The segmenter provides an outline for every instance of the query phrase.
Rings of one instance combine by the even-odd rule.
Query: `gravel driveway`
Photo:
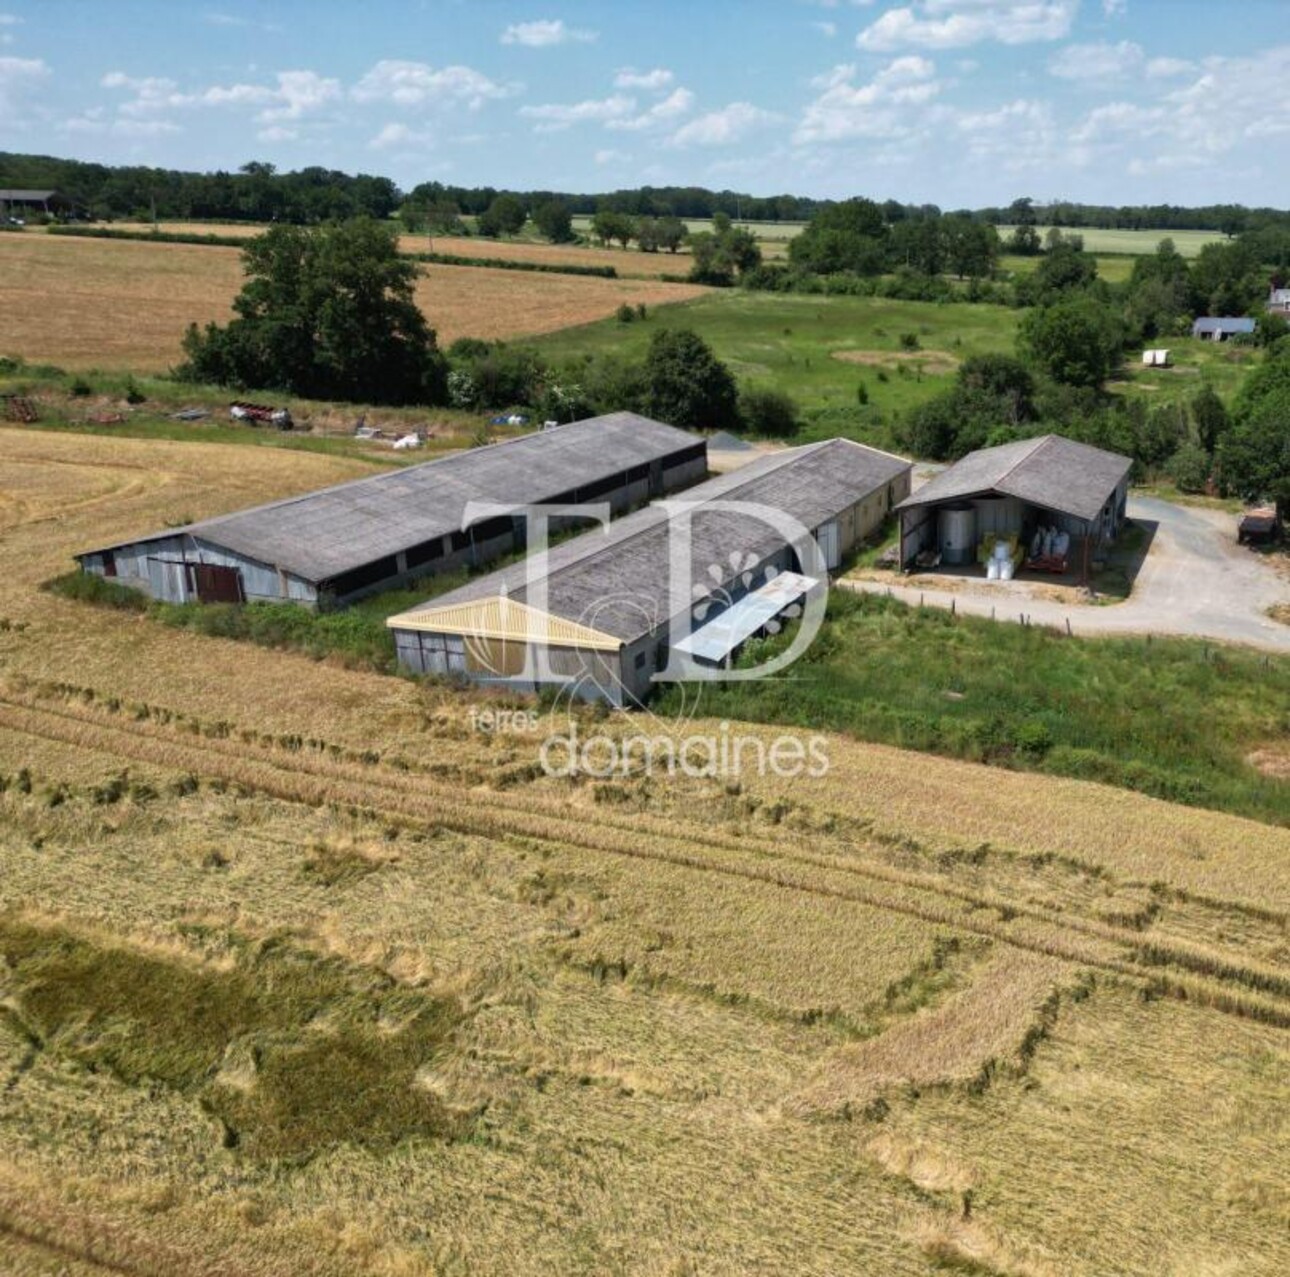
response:
[[[1155,536],[1128,599],[1115,605],[1074,605],[1029,597],[1022,583],[985,584],[952,591],[919,588],[917,577],[905,578],[893,573],[891,587],[879,581],[844,581],[844,586],[861,592],[890,593],[904,601],[948,608],[953,604],[962,612],[1016,622],[1023,612],[1034,624],[1069,626],[1076,635],[1163,634],[1203,637],[1290,653],[1290,627],[1272,620],[1265,612],[1273,604],[1290,602],[1290,583],[1258,555],[1236,544],[1234,515],[1222,511],[1181,506],[1151,497],[1130,497],[1127,511],[1133,519],[1157,525]]]

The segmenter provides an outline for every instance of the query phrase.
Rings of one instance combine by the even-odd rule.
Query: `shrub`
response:
[[[1190,493],[1200,493],[1205,491],[1212,469],[1211,457],[1196,443],[1184,443],[1168,461],[1167,471],[1180,491]]]
[[[899,340],[901,348],[907,351],[916,351],[921,349],[921,343],[917,334],[912,332],[901,333]]]
[[[93,387],[84,377],[78,377],[74,379],[69,388],[69,393],[75,397],[86,397],[93,394]]]
[[[787,438],[796,434],[800,427],[797,405],[786,393],[770,387],[746,386],[741,389],[739,396],[739,414],[743,428],[752,434],[774,438]]]
[[[139,387],[132,376],[127,379],[125,390],[125,397],[127,404],[136,405],[146,402],[146,396]]]
[[[66,573],[47,582],[43,588],[62,597],[124,611],[145,612],[149,605],[149,600],[140,592],[106,578],[77,569]]]
[[[637,317],[637,313],[635,309],[631,304],[624,302],[617,308],[616,315],[617,321],[624,324],[634,322]]]

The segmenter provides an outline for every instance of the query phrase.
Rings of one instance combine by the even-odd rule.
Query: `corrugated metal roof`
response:
[[[1256,329],[1256,322],[1253,318],[1237,317],[1200,317],[1195,320],[1192,328],[1193,334],[1221,332],[1227,334],[1252,334]]]
[[[786,570],[738,600],[727,609],[676,643],[674,649],[710,661],[722,661],[737,647],[818,584],[817,579]]]
[[[1096,519],[1111,494],[1132,467],[1132,459],[1055,435],[1046,435],[973,452],[939,474],[899,504],[898,509],[908,509],[997,492],[1043,508],[1086,520]]]
[[[390,617],[386,623],[389,628],[542,644],[616,651],[621,647],[621,640],[570,620],[544,613],[508,597],[495,596],[478,600],[428,607]]]
[[[0,189],[0,202],[17,202],[36,201],[45,202],[59,193],[54,189],[42,190],[11,188],[12,189]]]
[[[715,591],[727,588],[748,568],[782,548],[781,534],[751,514],[713,506],[716,501],[739,502],[789,514],[808,530],[815,529],[909,470],[908,461],[846,440],[836,439],[767,455],[667,500],[620,519],[604,530],[589,532],[550,548],[540,581],[546,592],[545,611],[631,643],[689,607],[691,596],[675,597],[669,556],[675,547],[668,528],[679,507],[687,507],[690,517],[690,579]],[[478,578],[411,613],[501,595],[527,601],[527,576],[537,565],[531,558]]]
[[[113,549],[186,534],[318,583],[416,545],[462,529],[465,506],[472,501],[492,502],[513,508],[543,502],[643,464],[664,459],[700,442],[695,436],[648,418],[625,412],[602,416],[368,477],[106,547]]]

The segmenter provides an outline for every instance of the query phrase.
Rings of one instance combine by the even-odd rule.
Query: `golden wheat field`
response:
[[[477,733],[468,716],[481,697],[173,630],[41,592],[75,549],[363,473],[363,462],[276,450],[0,430],[0,1272],[85,1275],[508,1274],[730,1275],[741,1274],[1282,1274],[1290,1265],[1290,832],[1091,785],[994,770],[829,738],[830,773],[818,780],[554,780],[537,771],[534,735]],[[640,725],[586,711],[578,726],[615,734]]]
[[[225,322],[243,279],[239,251],[233,248],[27,235],[6,235],[0,246],[0,353],[72,368],[100,367],[145,372],[163,371],[181,359],[180,342],[188,323]],[[708,291],[700,287],[648,279],[613,279],[426,264],[417,287],[417,300],[444,344],[463,336],[504,339],[540,334],[608,317],[623,303],[654,305],[691,299]]]
[[[684,275],[690,267],[689,250],[680,250],[676,253],[642,253],[637,250],[574,244],[556,244],[524,240],[497,240],[403,233],[399,238],[400,250],[406,253],[432,252],[463,258],[486,258],[557,265],[611,266],[622,276],[657,278],[665,274]],[[220,224],[181,222],[161,222],[160,231],[187,234],[250,237],[265,232],[265,225],[240,223]]]

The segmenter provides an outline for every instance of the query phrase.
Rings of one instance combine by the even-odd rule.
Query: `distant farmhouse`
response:
[[[533,693],[547,686],[565,687],[578,697],[626,707],[644,701],[675,651],[700,666],[718,667],[731,661],[743,644],[822,583],[820,576],[839,567],[842,557],[873,532],[910,491],[912,466],[906,460],[841,438],[773,453],[700,485],[663,506],[655,505],[625,517],[603,532],[590,532],[552,547],[539,574],[535,565],[521,561],[389,619],[401,667],[416,673],[450,675]],[[802,561],[782,530],[764,520],[767,513],[787,515],[814,537],[819,553]],[[672,556],[688,551],[689,582],[674,580]]]
[[[262,600],[338,605],[442,571],[485,565],[524,546],[524,507],[535,504],[608,503],[615,515],[701,480],[707,473],[706,441],[667,425],[632,413],[620,412],[571,424],[104,547],[77,555],[84,571],[114,579],[167,602],[236,602]],[[514,510],[468,524],[467,506],[474,501]]]
[[[1200,339],[1221,342],[1238,335],[1252,335],[1256,329],[1256,322],[1253,318],[1239,317],[1202,317],[1195,320],[1192,327],[1192,337]]]
[[[1277,288],[1273,287],[1270,291],[1266,308],[1269,313],[1290,317],[1290,288]]]

